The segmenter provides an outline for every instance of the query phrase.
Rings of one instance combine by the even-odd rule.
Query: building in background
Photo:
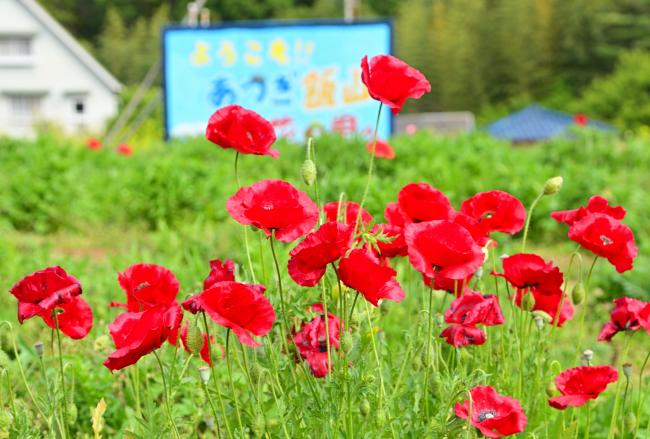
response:
[[[40,123],[51,122],[61,127],[68,133],[83,131],[97,131],[102,129],[107,119],[115,114],[118,104],[118,94],[122,85],[101,65],[58,23],[34,0],[0,0],[0,134],[16,137],[33,135],[35,126]]]

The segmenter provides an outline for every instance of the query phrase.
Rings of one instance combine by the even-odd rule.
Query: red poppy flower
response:
[[[540,256],[533,254],[520,253],[504,258],[502,262],[504,273],[491,273],[496,276],[503,277],[518,290],[528,290],[543,294],[554,295],[561,294],[561,288],[564,281],[563,276],[558,267],[551,262],[547,262]]]
[[[464,201],[461,206],[461,211],[478,221],[480,228],[486,233],[497,232],[495,231],[513,234],[519,232],[523,227],[526,217],[526,210],[522,203],[515,197],[509,193],[497,190],[482,192],[477,194]]]
[[[387,222],[393,226],[402,227],[412,222],[410,218],[404,213],[397,202],[389,202],[386,207],[384,211],[384,216]]]
[[[440,191],[425,183],[410,183],[403,187],[398,194],[398,201],[400,209],[410,220],[409,222],[420,222],[434,220],[448,219],[453,216],[454,211],[447,197]]]
[[[88,148],[92,150],[97,150],[101,149],[102,145],[101,141],[99,139],[93,138],[88,138],[85,143],[87,147]]]
[[[275,230],[275,238],[283,242],[289,242],[293,241],[309,232],[316,224],[318,220],[318,207],[309,197],[306,193],[297,189],[288,182],[280,180],[262,180],[248,187],[243,187],[234,195],[228,199],[226,207],[231,216],[242,225],[250,225],[262,229],[269,238]]]
[[[648,325],[647,319],[642,313],[650,304],[639,300],[627,297],[622,297],[614,300],[615,307],[611,313],[610,320],[603,327],[598,337],[598,341],[610,341],[618,332],[625,331],[635,331]]]
[[[372,140],[366,144],[367,150],[372,154],[374,146],[374,153],[375,157],[391,160],[395,158],[395,153],[392,147],[388,142],[378,139],[376,142],[376,146],[374,140]]]
[[[452,324],[443,330],[440,335],[441,338],[445,338],[446,343],[454,347],[460,347],[470,345],[480,345],[484,344],[486,337],[485,333],[480,329],[475,326],[459,324]]]
[[[312,312],[321,313],[308,322],[302,324],[299,331],[293,331],[292,336],[300,355],[309,365],[312,372],[315,377],[324,377],[329,373],[327,346],[327,338],[329,335],[330,355],[339,348],[340,321],[334,314],[328,313],[327,329],[329,329],[329,334],[326,328],[323,308],[321,304],[316,304],[311,307]]]
[[[445,321],[448,323],[454,323],[466,325],[473,325],[482,324],[488,326],[500,325],[505,321],[496,295],[484,295],[478,292],[469,292],[454,300],[445,314]]]
[[[158,305],[167,306],[177,303],[176,298],[179,291],[179,282],[173,273],[168,269],[160,265],[143,263],[139,263],[131,266],[123,272],[118,274],[118,280],[121,287],[125,292],[127,296],[127,305],[112,302],[110,306],[117,306],[125,308],[129,311],[134,312],[141,312]]]
[[[434,290],[441,290],[446,291],[459,297],[471,291],[469,288],[469,284],[474,275],[474,272],[464,279],[457,280],[444,276],[437,271],[434,278],[430,277],[425,274],[422,275],[423,281],[430,289],[432,287],[432,278],[436,282],[433,286]]]
[[[454,212],[450,216],[449,220],[454,223],[460,225],[468,231],[479,246],[484,247],[490,243],[496,247],[497,243],[488,236],[489,231],[483,227],[481,225],[476,219],[462,212]]]
[[[361,63],[362,73],[362,81],[366,86],[371,97],[389,106],[394,114],[399,113],[407,98],[419,99],[422,95],[431,91],[430,84],[423,74],[403,61],[390,55],[377,55],[368,61],[368,57],[364,56]]]
[[[269,155],[275,158],[279,157],[279,152],[270,148],[276,139],[276,134],[272,124],[257,113],[237,105],[228,105],[218,110],[210,117],[206,130],[206,138],[211,142],[225,149],[231,148],[243,154]]]
[[[62,333],[73,339],[82,339],[91,331],[93,324],[93,316],[92,311],[88,303],[79,296],[74,296],[70,301],[57,305],[52,309],[41,312],[39,315],[48,326],[53,329],[59,328]],[[52,313],[57,313],[57,322],[53,317]]]
[[[560,410],[565,410],[568,406],[577,407],[584,405],[589,399],[595,399],[606,389],[607,385],[618,380],[618,373],[612,366],[581,366],[566,370],[556,377],[555,383],[562,396],[555,397],[548,400],[550,406]]]
[[[224,263],[216,259],[210,261],[210,272],[208,276],[204,281],[203,286],[204,291],[209,288],[218,282],[225,281],[235,281],[234,271],[235,267],[234,263],[231,259],[226,259]]]
[[[357,291],[363,295],[365,299],[375,306],[378,306],[379,301],[383,299],[392,300],[399,303],[405,296],[405,294],[395,277],[397,272],[391,268],[380,264],[379,259],[366,249],[356,249],[340,260],[338,273],[341,280],[345,285]]]
[[[203,361],[205,361],[209,366],[211,363],[210,345],[214,344],[214,337],[212,336],[209,345],[208,342],[208,338],[206,333],[202,332],[203,343],[201,349],[199,353]],[[182,326],[180,333],[180,337],[184,348],[186,352],[191,353],[191,351],[188,346],[187,338],[188,328],[188,322]]]
[[[626,214],[626,210],[621,206],[610,206],[608,200],[603,197],[597,195],[590,198],[586,207],[580,207],[577,209],[551,212],[551,215],[556,221],[567,224],[570,226],[592,213],[600,213],[605,214],[617,220],[622,220]]]
[[[221,281],[199,294],[192,296],[182,304],[183,308],[193,313],[204,311],[218,324],[232,330],[238,337],[241,343],[254,347],[261,346],[251,336],[264,336],[269,332],[276,318],[272,305],[264,295],[266,288],[262,285],[253,285],[230,281]]]
[[[339,209],[339,201],[325,203],[323,210],[326,216],[327,221],[338,221],[339,214],[342,215],[343,221],[347,224],[355,225],[359,214],[360,205],[358,203],[350,201],[343,201]],[[366,210],[362,208],[360,222],[365,225],[369,224],[373,218],[371,214]]]
[[[133,154],[133,150],[131,146],[127,144],[120,144],[117,148],[117,153],[121,155],[127,156],[131,156]]]
[[[471,404],[468,399],[461,403],[457,403],[454,407],[455,414],[460,418],[467,419],[471,411],[471,424],[480,430],[482,434],[489,438],[498,438],[516,434],[522,432],[526,426],[527,419],[523,410],[519,402],[511,397],[503,396],[498,394],[495,389],[489,386],[477,386],[470,390],[471,398]]]
[[[72,302],[74,298],[82,293],[82,289],[78,280],[72,276],[67,274],[65,270],[58,266],[54,266],[37,271],[25,277],[19,281],[10,289],[10,293],[18,300],[18,319],[20,323],[27,319],[43,313],[50,313],[53,308],[57,306]]]
[[[103,364],[111,371],[120,369],[136,363],[140,358],[161,347],[165,340],[175,338],[173,334],[177,332],[182,319],[182,310],[176,303],[170,306],[156,305],[142,312],[125,312],[119,315],[109,327],[110,334],[113,339],[116,349]]]
[[[376,224],[372,230],[372,234],[381,234],[390,239],[392,239],[388,242],[377,241],[378,255],[381,258],[392,258],[398,256],[406,256],[408,253],[406,242],[403,233],[403,229],[400,227],[387,224]]]
[[[307,235],[304,240],[291,251],[288,263],[288,272],[292,279],[300,285],[309,287],[317,284],[326,272],[327,265],[334,262],[344,255],[352,244],[353,225],[344,224],[335,222],[326,222],[318,230]]]
[[[543,293],[536,289],[528,291],[528,294],[532,294],[535,300],[535,304],[531,311],[543,311],[551,316],[553,324],[557,321],[557,327],[562,327],[565,322],[572,319],[575,311],[570,299],[565,293],[564,300],[562,300],[563,294],[561,289],[552,294]],[[517,290],[516,303],[521,308],[525,290]],[[560,304],[562,304],[561,310],[559,310]]]
[[[588,120],[587,116],[581,113],[577,113],[579,114],[574,115],[574,123],[580,126],[585,126],[588,124]]]
[[[466,229],[459,225],[446,220],[440,220],[408,225],[405,230],[405,237],[408,248],[409,259],[414,268],[430,278],[440,275],[447,278],[460,280],[472,275],[484,263],[484,255],[481,249]]]
[[[616,269],[620,274],[633,268],[633,262],[638,253],[633,232],[628,226],[606,214],[598,213],[592,213],[576,222],[570,227],[568,235],[570,239],[576,242],[586,249],[601,257],[606,258]]]

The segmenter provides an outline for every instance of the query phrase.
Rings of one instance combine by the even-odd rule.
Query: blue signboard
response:
[[[370,138],[373,133],[379,104],[368,96],[367,89],[361,81],[361,57],[391,53],[392,29],[390,21],[371,21],[350,23],[322,21],[316,22],[297,21],[293,22],[270,22],[234,24],[205,28],[173,27],[165,29],[163,35],[165,109],[165,130],[167,138],[203,135],[210,115],[217,109],[230,104],[237,104],[255,111],[272,122],[279,137],[300,141],[324,131],[331,131],[346,135],[358,134]],[[384,111],[379,126],[379,138],[387,138],[391,132],[391,116],[389,111]]]

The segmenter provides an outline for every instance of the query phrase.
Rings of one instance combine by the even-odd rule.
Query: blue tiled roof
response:
[[[495,137],[508,140],[515,142],[531,142],[543,140],[558,136],[564,134],[570,126],[575,124],[573,115],[557,111],[550,110],[536,104],[533,104],[521,110],[494,122],[486,127],[486,130]],[[613,126],[598,121],[588,120],[587,126],[593,128],[605,131],[615,131]]]

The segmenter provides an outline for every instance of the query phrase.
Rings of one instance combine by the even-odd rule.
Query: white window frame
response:
[[[32,66],[34,58],[34,35],[22,33],[4,33],[0,32],[0,66],[9,67],[17,67]]]

